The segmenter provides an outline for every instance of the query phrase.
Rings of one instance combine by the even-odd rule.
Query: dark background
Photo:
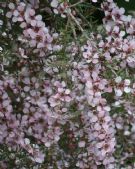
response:
[[[114,1],[118,3],[117,4],[121,7],[124,7],[126,10],[126,12],[131,10],[135,11],[135,0],[129,0],[129,2],[127,2],[124,0],[116,0]]]

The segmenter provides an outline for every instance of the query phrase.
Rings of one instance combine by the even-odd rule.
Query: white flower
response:
[[[98,1],[96,0],[92,0],[92,2],[96,3]]]
[[[0,46],[0,52],[4,51],[3,50],[2,46],[1,48]]]
[[[0,22],[0,28],[3,24],[3,21],[1,19]]]
[[[16,9],[15,8],[15,7],[14,3],[9,3],[8,7],[12,10]]]
[[[53,8],[57,8],[58,4],[58,0],[52,0],[51,5]]]
[[[20,25],[21,28],[25,28],[27,26],[26,22],[22,22]]]
[[[123,79],[119,76],[115,78],[115,82],[118,83],[120,83],[122,80]]]
[[[30,140],[27,138],[25,138],[25,144],[30,144]]]
[[[115,92],[116,96],[120,97],[120,95],[121,97],[123,93],[120,89],[116,89]]]
[[[131,92],[131,88],[127,87],[125,87],[124,90],[125,93],[130,93]]]
[[[124,81],[125,85],[130,85],[131,81],[129,79],[125,79]]]
[[[117,100],[114,104],[115,107],[119,107],[120,106],[120,102],[118,101]]]
[[[124,134],[125,136],[129,136],[130,134],[130,132],[129,131],[125,131]]]
[[[36,17],[35,15],[35,19],[39,21],[42,21],[42,16],[41,15],[37,15]]]
[[[131,131],[134,132],[135,132],[135,125],[133,125]]]
[[[119,35],[120,35],[120,37],[126,36],[125,35],[125,31],[121,31]]]
[[[68,89],[66,89],[65,92],[65,94],[70,94],[70,90]]]
[[[57,135],[54,137],[55,141],[59,141],[60,139],[61,138]]]
[[[37,156],[35,159],[36,162],[39,163],[43,163],[44,159],[44,155],[40,154],[42,155]]]
[[[46,142],[45,145],[46,147],[50,147],[51,145],[51,143],[50,142]]]
[[[112,109],[108,106],[107,106],[103,108],[107,111],[110,111]]]
[[[80,148],[85,147],[85,141],[80,141],[78,144],[78,145]]]
[[[6,15],[7,18],[11,18],[12,16],[12,12],[7,12]]]

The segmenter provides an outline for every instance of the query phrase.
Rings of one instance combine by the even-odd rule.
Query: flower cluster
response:
[[[104,0],[101,4],[101,11],[104,12],[103,24],[97,27],[90,32],[93,23],[89,23],[88,14],[88,5],[92,16],[95,3],[97,0],[73,2],[55,0],[43,2],[36,0],[18,0],[10,3],[2,3],[2,10],[1,14],[0,30],[2,42],[0,49],[0,153],[0,168],[26,168],[65,169],[102,169],[133,169],[135,166],[134,161],[135,147],[134,149],[135,133],[135,107],[134,103],[135,91],[135,76],[134,72],[135,64],[135,19],[130,15],[126,16],[124,8],[119,8],[117,4],[112,0]]]
[[[51,36],[51,33],[42,20],[42,16],[41,15],[37,15],[35,14],[35,10],[31,4],[27,5],[23,2],[21,2],[17,4],[11,3],[10,2],[8,6],[10,10],[6,15],[9,18],[11,18],[13,23],[19,23],[21,28],[23,29],[23,35],[18,39],[20,39],[22,43],[24,43],[29,47],[33,48],[33,53],[39,54],[40,57],[46,56],[48,53],[49,52],[55,51],[60,49],[60,45],[57,45],[53,44],[54,39],[56,39],[58,35],[57,33],[53,33]]]

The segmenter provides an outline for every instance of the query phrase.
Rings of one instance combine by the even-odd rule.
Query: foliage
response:
[[[135,96],[135,74],[134,70],[135,66],[135,17],[128,14],[130,2],[119,2],[111,0],[83,0],[79,1],[75,0],[7,0],[0,3],[0,105],[0,168],[5,169],[92,169],[131,169],[135,168]],[[127,10],[122,7],[122,3],[126,4]]]

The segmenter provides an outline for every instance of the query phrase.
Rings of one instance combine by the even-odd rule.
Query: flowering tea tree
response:
[[[125,9],[119,6],[112,0],[104,0],[100,3],[99,0],[47,0],[6,0],[0,2],[0,107],[0,168],[3,169],[135,169],[135,62],[135,19],[132,15],[125,14]],[[102,17],[97,18],[97,15]]]

